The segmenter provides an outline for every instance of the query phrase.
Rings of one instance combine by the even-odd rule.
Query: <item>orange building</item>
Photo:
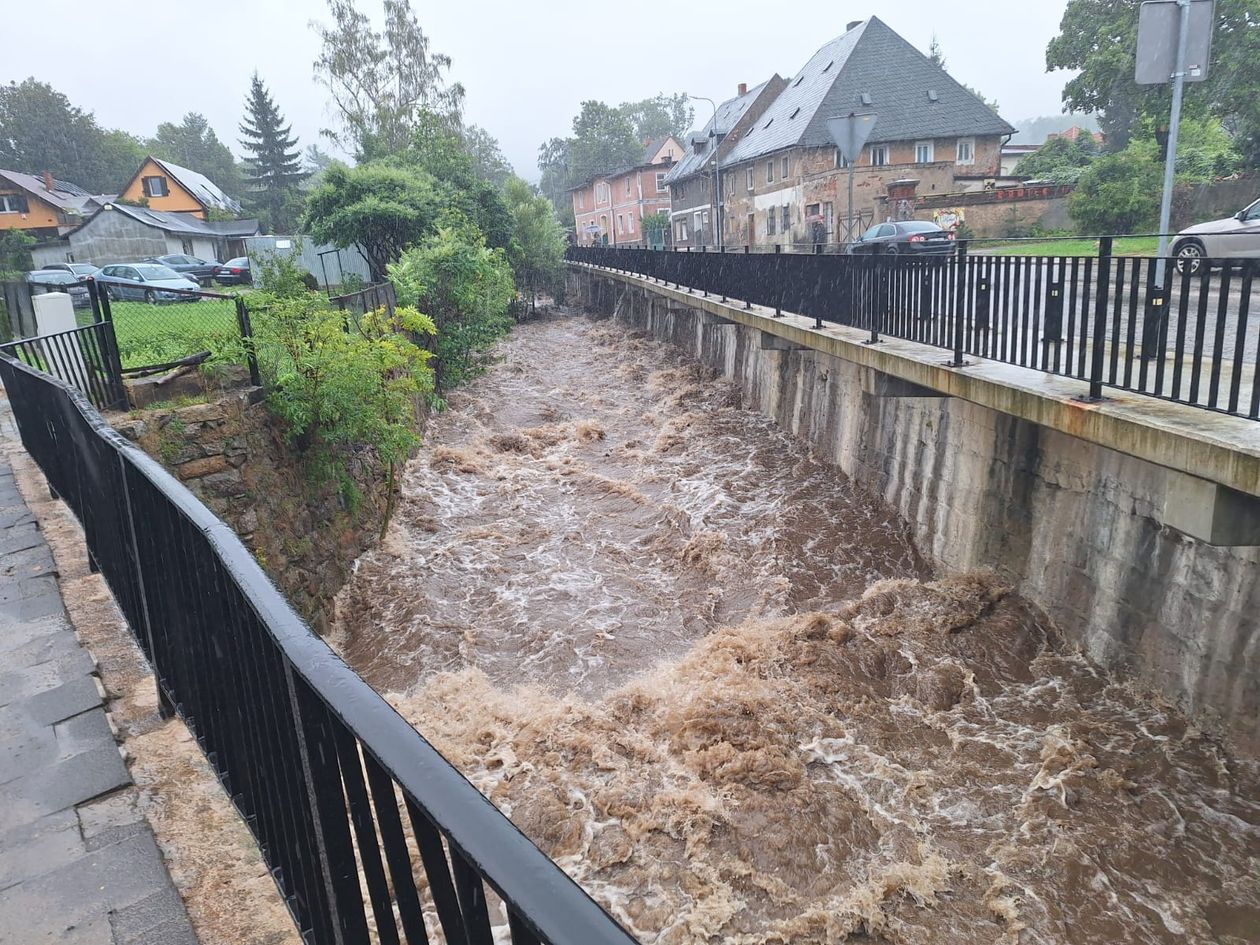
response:
[[[0,169],[0,229],[19,229],[38,239],[56,238],[81,223],[83,218],[99,206],[85,191],[73,184],[55,179],[47,171],[40,177],[15,171]]]
[[[148,156],[118,196],[120,202],[144,205],[154,210],[193,213],[203,220],[209,220],[209,211],[216,210],[236,215],[241,212],[241,206],[204,175],[164,160]]]
[[[585,245],[600,243],[611,245],[635,244],[644,242],[642,223],[644,217],[663,211],[668,214],[670,207],[670,197],[665,178],[672,166],[682,157],[683,148],[675,138],[668,137],[662,140],[645,142],[644,161],[637,166],[619,169],[607,174],[596,176],[571,190],[578,242]]]

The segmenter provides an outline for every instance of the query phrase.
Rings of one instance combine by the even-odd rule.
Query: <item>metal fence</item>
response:
[[[127,373],[143,373],[167,369],[202,352],[238,359],[250,367],[252,376],[257,377],[252,358],[252,334],[247,307],[239,296],[206,291],[145,288],[142,284],[98,283],[91,309],[83,313],[82,319],[113,321],[122,368]]]
[[[358,291],[329,298],[329,304],[339,310],[356,315],[362,315],[368,312],[383,309],[392,317],[397,303],[393,284],[387,282],[368,286]]]
[[[1171,259],[1112,256],[1112,239],[1102,237],[1098,257],[969,255],[964,241],[953,255],[929,257],[675,252],[571,247],[569,260],[632,273],[691,290],[814,318],[818,328],[827,322],[870,330],[872,342],[884,334],[952,350],[951,364],[962,367],[970,355],[1088,381],[1091,398],[1098,399],[1106,386],[1260,420],[1260,319],[1251,316],[1260,306],[1259,259],[1221,259],[1182,269]]]
[[[83,526],[92,565],[103,574],[155,672],[163,712],[181,714],[254,836],[305,941],[314,945],[423,944],[440,933],[450,945],[491,945],[509,940],[516,945],[632,945],[634,940],[519,831],[299,620],[233,533],[160,466],[113,431],[76,389],[0,351],[0,372],[25,446]]]
[[[0,345],[0,357],[15,359],[60,379],[85,394],[97,409],[126,409],[128,401],[122,377],[112,325],[107,322],[98,322],[66,331]]]

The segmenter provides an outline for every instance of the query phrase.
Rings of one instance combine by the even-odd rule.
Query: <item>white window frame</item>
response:
[[[667,191],[667,186],[665,182],[666,173],[662,172],[658,172],[656,175],[656,189],[657,193],[663,193]]]
[[[781,157],[780,166],[780,179],[786,181],[789,175],[789,159],[786,154]]]
[[[839,147],[836,147],[834,156],[835,158],[835,169],[847,169],[849,165],[848,160],[843,155]]]
[[[142,179],[144,195],[149,198],[166,196],[170,194],[169,185],[164,177],[160,175],[149,175]],[[156,193],[151,184],[159,184]]]
[[[21,201],[24,199],[22,194],[0,194],[0,213],[16,213],[29,212],[29,201],[25,212],[21,208]]]
[[[888,166],[890,162],[889,146],[882,144],[870,146],[869,154],[869,158],[871,166],[878,167]]]
[[[676,239],[680,242],[684,242],[688,240],[688,227],[685,217],[680,219],[677,221],[676,232]]]
[[[958,138],[956,146],[956,164],[961,165],[973,165],[975,162],[975,137],[968,137],[966,138]]]
[[[771,184],[775,181],[774,172],[775,162],[773,158],[766,162],[766,184]]]
[[[754,167],[751,165],[746,168],[747,184],[747,190],[751,192],[755,187],[755,178],[754,180],[755,172]]]
[[[777,224],[778,208],[772,207],[768,209],[766,220],[767,236],[773,236],[777,235]]]
[[[934,163],[934,141],[929,140],[927,141],[917,141],[914,146],[915,150],[915,164],[927,164]]]
[[[627,176],[625,179],[625,196],[631,196],[632,190],[631,191],[632,184],[631,177]]]
[[[631,235],[635,234],[635,221],[633,212],[627,214],[627,233]]]

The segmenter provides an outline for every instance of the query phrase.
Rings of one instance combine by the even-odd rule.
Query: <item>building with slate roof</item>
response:
[[[53,178],[47,171],[40,176],[0,168],[0,229],[19,229],[38,239],[54,239],[80,223],[85,216],[100,205],[97,200],[75,184]]]
[[[665,181],[670,191],[672,244],[676,246],[713,246],[717,244],[717,188],[715,174],[744,134],[784,89],[787,82],[777,74],[752,89],[741,83],[736,96],[719,104],[707,123],[700,130],[689,134],[683,157],[666,176]]]
[[[1001,146],[1015,129],[977,97],[876,17],[850,24],[846,32],[820,48],[722,158],[725,243],[754,245],[831,243],[847,241],[847,168],[827,129],[827,119],[866,112],[878,115],[873,131],[855,166],[856,182],[853,212],[862,224],[912,216],[915,195],[979,190],[1000,173]]]
[[[645,140],[642,160],[638,165],[614,169],[589,179],[570,190],[575,218],[577,240],[582,244],[630,245],[643,243],[645,239],[642,224],[643,217],[670,210],[669,189],[665,182],[668,172],[683,155],[683,147],[673,136],[656,141]]]
[[[150,156],[145,158],[140,167],[119,193],[119,200],[135,204],[142,203],[155,210],[177,212],[195,213],[204,220],[209,218],[211,210],[240,215],[241,204],[229,196],[213,182],[203,175],[165,160]]]

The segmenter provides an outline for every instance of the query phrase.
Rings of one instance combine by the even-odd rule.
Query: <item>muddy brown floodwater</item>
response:
[[[405,477],[405,496],[382,547],[364,556],[338,599],[337,643],[348,660],[491,799],[644,943],[1144,943],[1260,943],[1260,768],[1229,755],[1177,713],[1090,666],[1030,604],[986,576],[935,579],[896,518],[760,415],[742,408],[736,391],[660,344],[611,324],[572,315],[525,326],[503,347],[504,362],[453,400]]]

